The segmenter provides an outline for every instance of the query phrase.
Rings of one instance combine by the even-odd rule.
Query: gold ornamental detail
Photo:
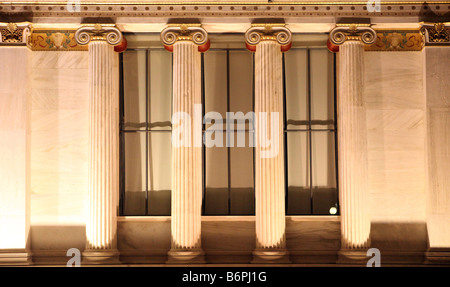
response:
[[[90,25],[85,25],[77,30],[75,33],[75,38],[76,42],[80,45],[86,45],[93,41],[105,41],[109,44],[114,46],[120,44],[123,38],[121,31],[112,24],[94,24]]]
[[[331,31],[329,37],[331,42],[335,45],[341,45],[347,41],[359,41],[366,45],[370,45],[374,44],[377,39],[377,34],[375,30],[370,27],[370,24],[337,24],[335,28]]]
[[[450,44],[450,29],[446,24],[448,23],[422,23],[422,26],[420,31],[423,36],[425,44],[446,44]]]
[[[30,33],[30,28],[29,24],[21,25],[19,25],[15,23],[6,23],[4,24],[0,24],[0,43],[15,44],[23,43],[27,43],[27,39]]]
[[[423,39],[418,29],[399,29],[395,30],[387,29],[376,29],[377,37],[376,42],[370,46],[366,45],[364,48],[365,51],[421,51],[423,47]]]
[[[272,24],[254,24],[246,31],[245,35],[245,39],[248,45],[254,46],[258,44],[262,41],[275,41],[281,45],[287,45],[291,43],[292,39],[292,34],[290,30],[286,28],[285,24]]]
[[[89,46],[83,45],[83,46],[78,44],[75,39],[75,29],[66,29],[62,30],[55,28],[57,29],[33,29],[31,34],[29,38],[29,45],[33,51],[87,51]]]
[[[166,46],[170,46],[174,45],[178,41],[190,41],[199,46],[206,44],[208,41],[208,35],[205,29],[201,27],[201,24],[169,24],[161,33],[160,39],[162,43]]]

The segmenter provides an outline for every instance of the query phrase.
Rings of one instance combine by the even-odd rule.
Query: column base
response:
[[[342,249],[337,252],[338,258],[337,263],[340,264],[346,264],[363,265],[365,266],[370,258],[368,257],[367,256],[367,249]]]
[[[286,264],[291,263],[290,259],[289,258],[289,253],[287,250],[281,249],[258,249],[253,251],[253,258],[251,262],[253,264]]]
[[[0,266],[25,266],[32,265],[33,263],[31,257],[31,252],[25,249],[0,249]]]
[[[177,250],[172,249],[168,253],[168,260],[165,262],[168,264],[202,264],[206,263],[205,259],[204,258],[204,253],[202,249],[182,250],[177,249]]]
[[[440,248],[436,249],[434,248],[430,248],[425,254],[426,259],[425,260],[424,264],[439,265],[446,265],[450,264],[450,248]]]
[[[119,264],[121,263],[119,258],[120,254],[118,250],[116,249],[110,249],[106,250],[85,250],[82,254],[82,263],[81,265],[85,264],[86,265],[114,265]]]

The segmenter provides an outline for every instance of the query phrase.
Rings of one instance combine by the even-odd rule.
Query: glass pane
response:
[[[148,169],[148,188],[149,192],[148,207],[148,215],[170,215],[171,199],[171,132],[150,132],[148,135],[148,154],[149,158]]]
[[[149,61],[150,91],[148,109],[149,127],[154,130],[162,129],[165,130],[170,130],[171,128],[172,78],[172,54],[164,49],[153,49],[149,51]]]
[[[146,129],[146,51],[127,51],[123,53],[123,73],[124,95],[124,128],[129,130],[138,129]]]
[[[234,147],[230,148],[230,174],[231,196],[231,214],[244,215],[250,215],[254,214],[254,185],[253,174],[254,176],[253,167],[253,148],[246,144],[245,147]],[[248,140],[249,132],[234,132],[236,140],[238,134],[244,135]]]
[[[232,50],[229,52],[230,78],[230,112],[235,113],[234,119],[244,119],[252,116],[250,114],[246,114],[253,111],[253,61],[252,54],[246,50]],[[229,117],[228,120],[229,130],[247,130],[254,125],[249,126],[249,119],[245,120],[241,125],[237,125],[238,122]]]
[[[217,140],[221,137],[222,147],[205,147],[205,215],[224,215],[228,214],[228,150],[225,145],[225,132],[216,132],[210,137],[214,140],[218,134]],[[209,139],[209,135],[205,138]],[[204,132],[208,134],[208,131]]]
[[[310,180],[309,155],[309,141],[307,132],[287,132],[287,157],[288,165],[287,163],[288,189],[288,214],[311,214],[310,188],[309,185]]]
[[[226,119],[227,105],[227,60],[226,51],[220,50],[211,50],[204,54],[204,64],[205,98],[205,114],[209,112],[216,112],[221,115],[222,119]],[[207,129],[210,125],[206,125]]]
[[[286,109],[287,129],[304,129],[308,128],[309,121],[308,114],[308,78],[307,57],[307,53],[306,49],[291,49],[289,52],[284,54],[285,60],[286,102]]]
[[[311,49],[310,52],[311,96],[311,112],[312,128],[319,129],[329,129],[334,128],[334,88],[333,54],[325,48],[323,49]]]
[[[245,114],[248,112],[253,111],[253,64],[252,53],[246,50],[230,50],[229,53],[230,85],[230,111],[235,112],[242,112]]]
[[[312,175],[313,197],[313,214],[330,214],[330,207],[337,207],[337,193],[336,182],[335,159],[335,136],[333,132],[312,132]]]
[[[145,181],[146,166],[145,157],[146,141],[144,132],[138,133],[124,133],[125,140],[124,144],[125,154],[125,190],[124,215],[145,215],[145,201],[146,179]]]

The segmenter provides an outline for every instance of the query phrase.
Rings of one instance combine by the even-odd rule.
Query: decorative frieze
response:
[[[30,33],[30,25],[27,23],[23,24],[11,23],[0,23],[0,44],[13,45],[22,44],[26,44]]]
[[[75,34],[76,30],[57,30],[59,29],[51,30],[37,30],[33,29],[30,38],[30,46],[33,51],[88,51],[88,45],[81,45],[76,42],[75,38]]]
[[[450,23],[422,23],[420,32],[423,35],[424,43],[427,46],[450,45]]]
[[[375,43],[372,45],[365,45],[364,48],[365,51],[421,51],[423,47],[423,40],[419,30],[415,29],[413,30],[397,29],[399,30],[391,29],[387,30],[375,29],[377,37]]]
[[[373,29],[376,35],[374,43],[373,40],[373,31],[364,33],[364,27],[370,27],[367,25],[350,25],[347,24],[343,25],[337,25],[337,28],[332,31],[333,35],[330,32],[330,40],[329,47],[332,52],[339,52],[339,42],[350,40],[357,40],[362,42],[364,51],[376,52],[395,51],[421,51],[424,45],[424,41],[420,30],[416,29]],[[369,42],[365,43],[369,38]]]
[[[429,24],[428,28],[423,28],[422,32],[418,29],[374,29],[376,33],[376,40],[374,44],[364,46],[364,51],[421,51],[424,45],[425,37],[425,30],[435,31],[434,24]],[[88,46],[77,43],[75,36],[76,29],[58,29],[56,24],[55,27],[50,29],[34,28],[30,27],[27,33],[29,47],[34,51],[88,51]],[[198,46],[201,53],[209,48],[209,41],[202,42],[205,38],[205,31],[200,24],[170,24],[161,39],[167,50],[172,51],[174,41],[184,41],[188,40],[192,41]],[[283,45],[283,41],[287,42],[282,30],[283,25],[277,24],[252,24],[253,32],[248,34],[252,38],[246,39],[246,44],[248,49],[254,52],[255,46],[255,41],[271,38],[276,41],[280,41],[282,51],[289,49],[290,45]],[[445,44],[445,42],[436,40],[439,35],[448,35],[448,29],[440,32],[429,32],[428,34],[432,33],[435,45]],[[271,28],[277,30],[278,40],[276,39],[276,35],[267,35]],[[90,30],[95,30],[95,25],[91,25]],[[337,46],[333,52],[338,50]],[[3,29],[8,29],[5,25]]]

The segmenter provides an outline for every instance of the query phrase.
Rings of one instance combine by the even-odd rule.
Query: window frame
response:
[[[306,50],[307,68],[307,91],[308,113],[308,129],[287,129],[287,115],[286,108],[287,96],[285,68],[285,53],[282,54],[282,69],[283,73],[282,77],[283,81],[283,129],[284,151],[284,166],[285,170],[284,174],[285,180],[285,212],[286,216],[335,216],[340,215],[339,201],[338,162],[337,119],[337,103],[336,60],[336,53],[332,53],[333,59],[332,63],[333,79],[333,111],[334,117],[333,124],[333,128],[321,129],[312,128],[312,119],[311,112],[312,108],[311,71],[311,49],[323,49],[326,47],[313,47],[306,46],[302,47],[293,47],[289,50],[300,49]],[[312,143],[312,134],[319,132],[334,133],[334,158],[336,185],[336,214],[314,214],[314,199],[313,174],[312,170],[313,162],[312,152],[313,148]],[[309,169],[309,181],[310,203],[310,214],[293,214],[289,213],[288,204],[289,206],[288,161],[288,146],[287,133],[307,133],[309,161],[308,165]]]

